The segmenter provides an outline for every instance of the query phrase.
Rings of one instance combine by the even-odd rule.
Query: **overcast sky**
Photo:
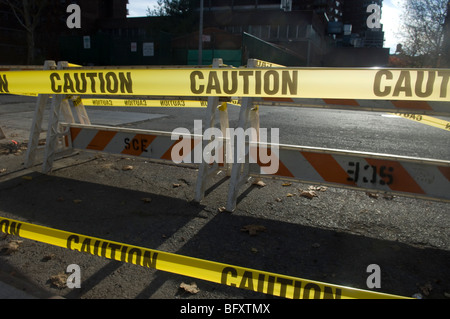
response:
[[[391,48],[391,53],[395,53],[396,45],[400,42],[397,39],[396,33],[398,32],[399,28],[400,17],[402,4],[405,0],[384,0],[383,3],[382,13],[382,17],[383,29],[385,33],[385,42],[384,47]],[[133,17],[146,16],[147,7],[153,8],[157,2],[156,0],[129,0],[128,11],[129,9],[129,17]]]

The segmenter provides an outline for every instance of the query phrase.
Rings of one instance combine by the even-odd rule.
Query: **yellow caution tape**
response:
[[[88,106],[100,106],[123,107],[167,107],[174,108],[172,107],[189,108],[207,108],[207,100],[160,100],[138,99],[84,99],[83,97],[82,101],[83,105]],[[239,101],[234,99],[229,102],[235,105],[239,105]],[[228,102],[224,102],[225,104]]]
[[[198,108],[207,108],[207,101],[179,100],[163,100],[129,99],[82,99],[83,105],[94,106],[100,106],[123,107],[175,107]]]
[[[417,114],[410,114],[396,113],[392,113],[395,115],[400,116],[409,120],[435,127],[441,129],[448,131],[450,131],[450,122],[437,118],[429,116]]]
[[[449,90],[450,69],[374,69],[280,68],[222,69],[169,69],[162,69],[78,70],[0,72],[0,93],[12,93],[17,92],[26,93],[59,94],[122,95],[181,96],[220,96],[302,98],[396,100],[439,101],[450,101]]]
[[[205,260],[130,245],[45,227],[10,219],[0,218],[0,232],[18,236],[44,243],[106,258],[200,279],[212,282],[282,297],[297,299],[408,299],[405,297],[363,290],[319,282],[236,266]]]
[[[71,63],[67,63],[69,64],[66,66],[73,68],[75,68],[84,67],[81,65]]]

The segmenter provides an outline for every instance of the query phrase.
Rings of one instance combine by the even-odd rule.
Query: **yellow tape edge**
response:
[[[140,247],[78,234],[1,217],[0,218],[0,232],[76,251],[124,262],[195,278],[212,282],[287,298],[292,299],[388,299],[413,299],[406,297],[369,291],[319,282],[231,265],[170,253]]]
[[[399,116],[406,119],[416,122],[420,123],[434,127],[448,131],[450,131],[450,122],[433,117],[424,115],[412,114],[394,113],[390,113],[390,114]]]

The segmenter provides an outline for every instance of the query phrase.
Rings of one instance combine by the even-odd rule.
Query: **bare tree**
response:
[[[41,0],[37,1],[33,0],[0,0],[2,2],[8,5],[11,9],[21,26],[26,30],[27,40],[27,63],[30,64],[34,63],[35,55],[35,41],[36,29],[41,19],[41,15],[44,9],[48,3],[48,0]]]
[[[447,4],[447,11],[446,18],[444,24],[444,37],[443,50],[444,54],[443,59],[443,67],[450,68],[450,0],[449,0]]]
[[[440,67],[441,65],[444,53],[444,27],[448,11],[448,6],[449,0],[406,0],[405,4],[402,29],[403,45],[402,47],[405,54],[413,58],[415,62],[416,66],[423,67],[427,66],[432,67]]]
[[[191,5],[191,1],[187,0],[157,0],[157,5],[155,5],[153,9],[147,7],[147,16],[180,16],[184,15],[189,12],[192,7]]]

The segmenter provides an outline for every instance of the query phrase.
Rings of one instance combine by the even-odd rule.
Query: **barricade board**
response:
[[[450,161],[423,159],[380,154],[284,145],[252,144],[250,148],[250,172],[252,176],[267,177],[274,177],[299,181],[354,189],[367,190],[390,193],[418,198],[426,198],[450,202]],[[152,159],[169,161],[173,163],[200,163],[203,155],[202,136],[198,135],[185,135],[177,137],[173,140],[170,133],[166,132],[117,129],[112,127],[96,127],[73,124],[69,127],[70,135],[66,139],[66,143],[76,149],[143,157]],[[226,161],[223,155],[223,141],[218,147],[219,151],[218,161],[222,164]],[[276,172],[272,170],[272,165],[278,165]]]

